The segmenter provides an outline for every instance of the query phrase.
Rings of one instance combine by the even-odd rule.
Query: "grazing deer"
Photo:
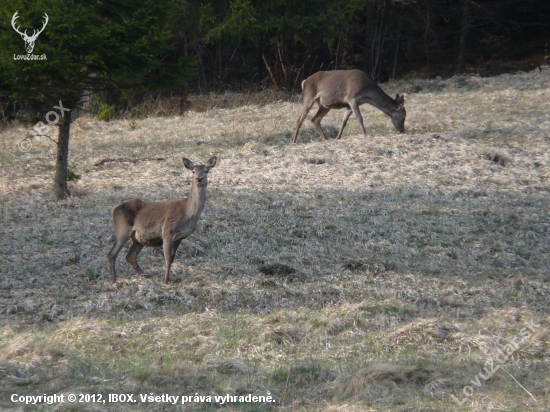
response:
[[[170,270],[178,248],[182,240],[194,232],[205,203],[208,171],[216,165],[217,158],[213,157],[204,165],[196,165],[187,158],[183,158],[184,166],[193,172],[193,176],[189,194],[187,198],[163,202],[147,202],[137,199],[124,202],[113,208],[112,214],[115,230],[115,244],[107,255],[110,263],[110,269],[113,283],[116,282],[115,262],[118,254],[127,241],[131,240],[131,246],[126,258],[139,275],[144,273],[137,262],[137,258],[144,246],[155,247],[163,246],[166,265],[164,283],[168,283]]]
[[[298,134],[303,122],[314,103],[318,102],[319,108],[311,121],[325,142],[327,139],[320,125],[322,118],[332,109],[347,108],[337,138],[340,139],[344,128],[350,116],[353,112],[357,118],[364,134],[366,133],[359,107],[362,103],[369,103],[391,117],[393,124],[399,132],[403,134],[406,114],[404,106],[404,97],[397,94],[395,100],[386,94],[365,72],[358,70],[337,70],[333,71],[321,71],[312,75],[302,82],[303,100],[303,111],[297,122],[293,143],[297,140]]]
[[[45,12],[44,17],[45,21],[43,23],[43,27],[39,30],[33,30],[33,35],[27,35],[27,29],[23,32],[20,31],[19,27],[16,26],[16,21],[18,18],[18,11],[16,11],[13,16],[11,21],[13,29],[20,35],[25,42],[25,47],[28,54],[32,53],[35,46],[35,42],[40,34],[45,28],[49,20],[48,16]]]

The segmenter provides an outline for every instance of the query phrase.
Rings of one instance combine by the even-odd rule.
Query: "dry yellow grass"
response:
[[[101,122],[87,117],[77,118],[72,129],[70,168],[82,178],[71,185],[73,196],[64,202],[54,201],[49,191],[54,161],[52,144],[43,138],[33,140],[30,152],[16,150],[30,127],[17,124],[1,132],[2,155],[0,275],[0,409],[19,410],[20,405],[9,402],[10,394],[75,393],[151,393],[176,395],[273,394],[277,402],[270,405],[231,405],[222,410],[277,411],[549,410],[549,386],[550,174],[550,67],[541,71],[488,78],[471,77],[383,84],[387,93],[406,92],[407,134],[397,134],[388,118],[370,106],[361,106],[369,137],[360,136],[357,122],[351,119],[341,140],[323,143],[313,127],[303,128],[296,146],[288,145],[301,108],[296,95],[289,101],[252,105],[231,104],[245,99],[228,93],[218,96],[224,108],[209,109],[209,98],[191,97],[198,109],[182,116]],[[181,163],[183,155],[201,163],[216,154],[222,160],[210,175],[206,206],[196,232],[180,246],[169,286],[161,283],[164,260],[158,250],[145,249],[139,261],[150,278],[137,276],[122,256],[118,259],[119,282],[110,284],[106,254],[113,241],[110,208],[132,197],[160,201],[187,195],[189,175]],[[453,401],[497,353],[532,320],[539,326],[491,378],[483,382],[461,408]],[[115,410],[171,410],[170,404],[110,405]],[[343,112],[331,111],[322,125],[334,138]],[[104,158],[167,158],[161,161],[95,164]],[[192,403],[172,410],[214,410],[218,407]],[[103,410],[107,406],[87,404],[73,410]]]

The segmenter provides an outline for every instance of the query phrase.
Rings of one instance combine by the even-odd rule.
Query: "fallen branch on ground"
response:
[[[95,167],[106,163],[113,162],[127,162],[136,163],[140,161],[162,161],[167,159],[163,157],[155,157],[153,158],[140,158],[136,159],[126,158],[111,158],[103,159],[95,163]]]

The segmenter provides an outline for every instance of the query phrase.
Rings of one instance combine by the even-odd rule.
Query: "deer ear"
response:
[[[215,156],[208,160],[207,165],[208,169],[212,168],[216,165],[217,161],[217,157]]]
[[[396,99],[395,99],[398,106],[400,108],[404,107],[404,96],[402,95],[396,94]]]
[[[187,169],[192,170],[193,170],[195,166],[193,162],[186,158],[183,158],[184,165]]]

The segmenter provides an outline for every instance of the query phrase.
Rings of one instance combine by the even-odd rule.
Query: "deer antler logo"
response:
[[[35,42],[39,35],[45,28],[49,20],[48,16],[45,12],[44,16],[45,20],[43,23],[43,27],[39,30],[33,30],[32,36],[28,36],[26,30],[22,33],[16,25],[16,21],[18,17],[18,11],[16,11],[11,21],[13,29],[19,34],[20,34],[22,38],[25,42],[25,47],[28,54],[32,54],[35,44]]]

